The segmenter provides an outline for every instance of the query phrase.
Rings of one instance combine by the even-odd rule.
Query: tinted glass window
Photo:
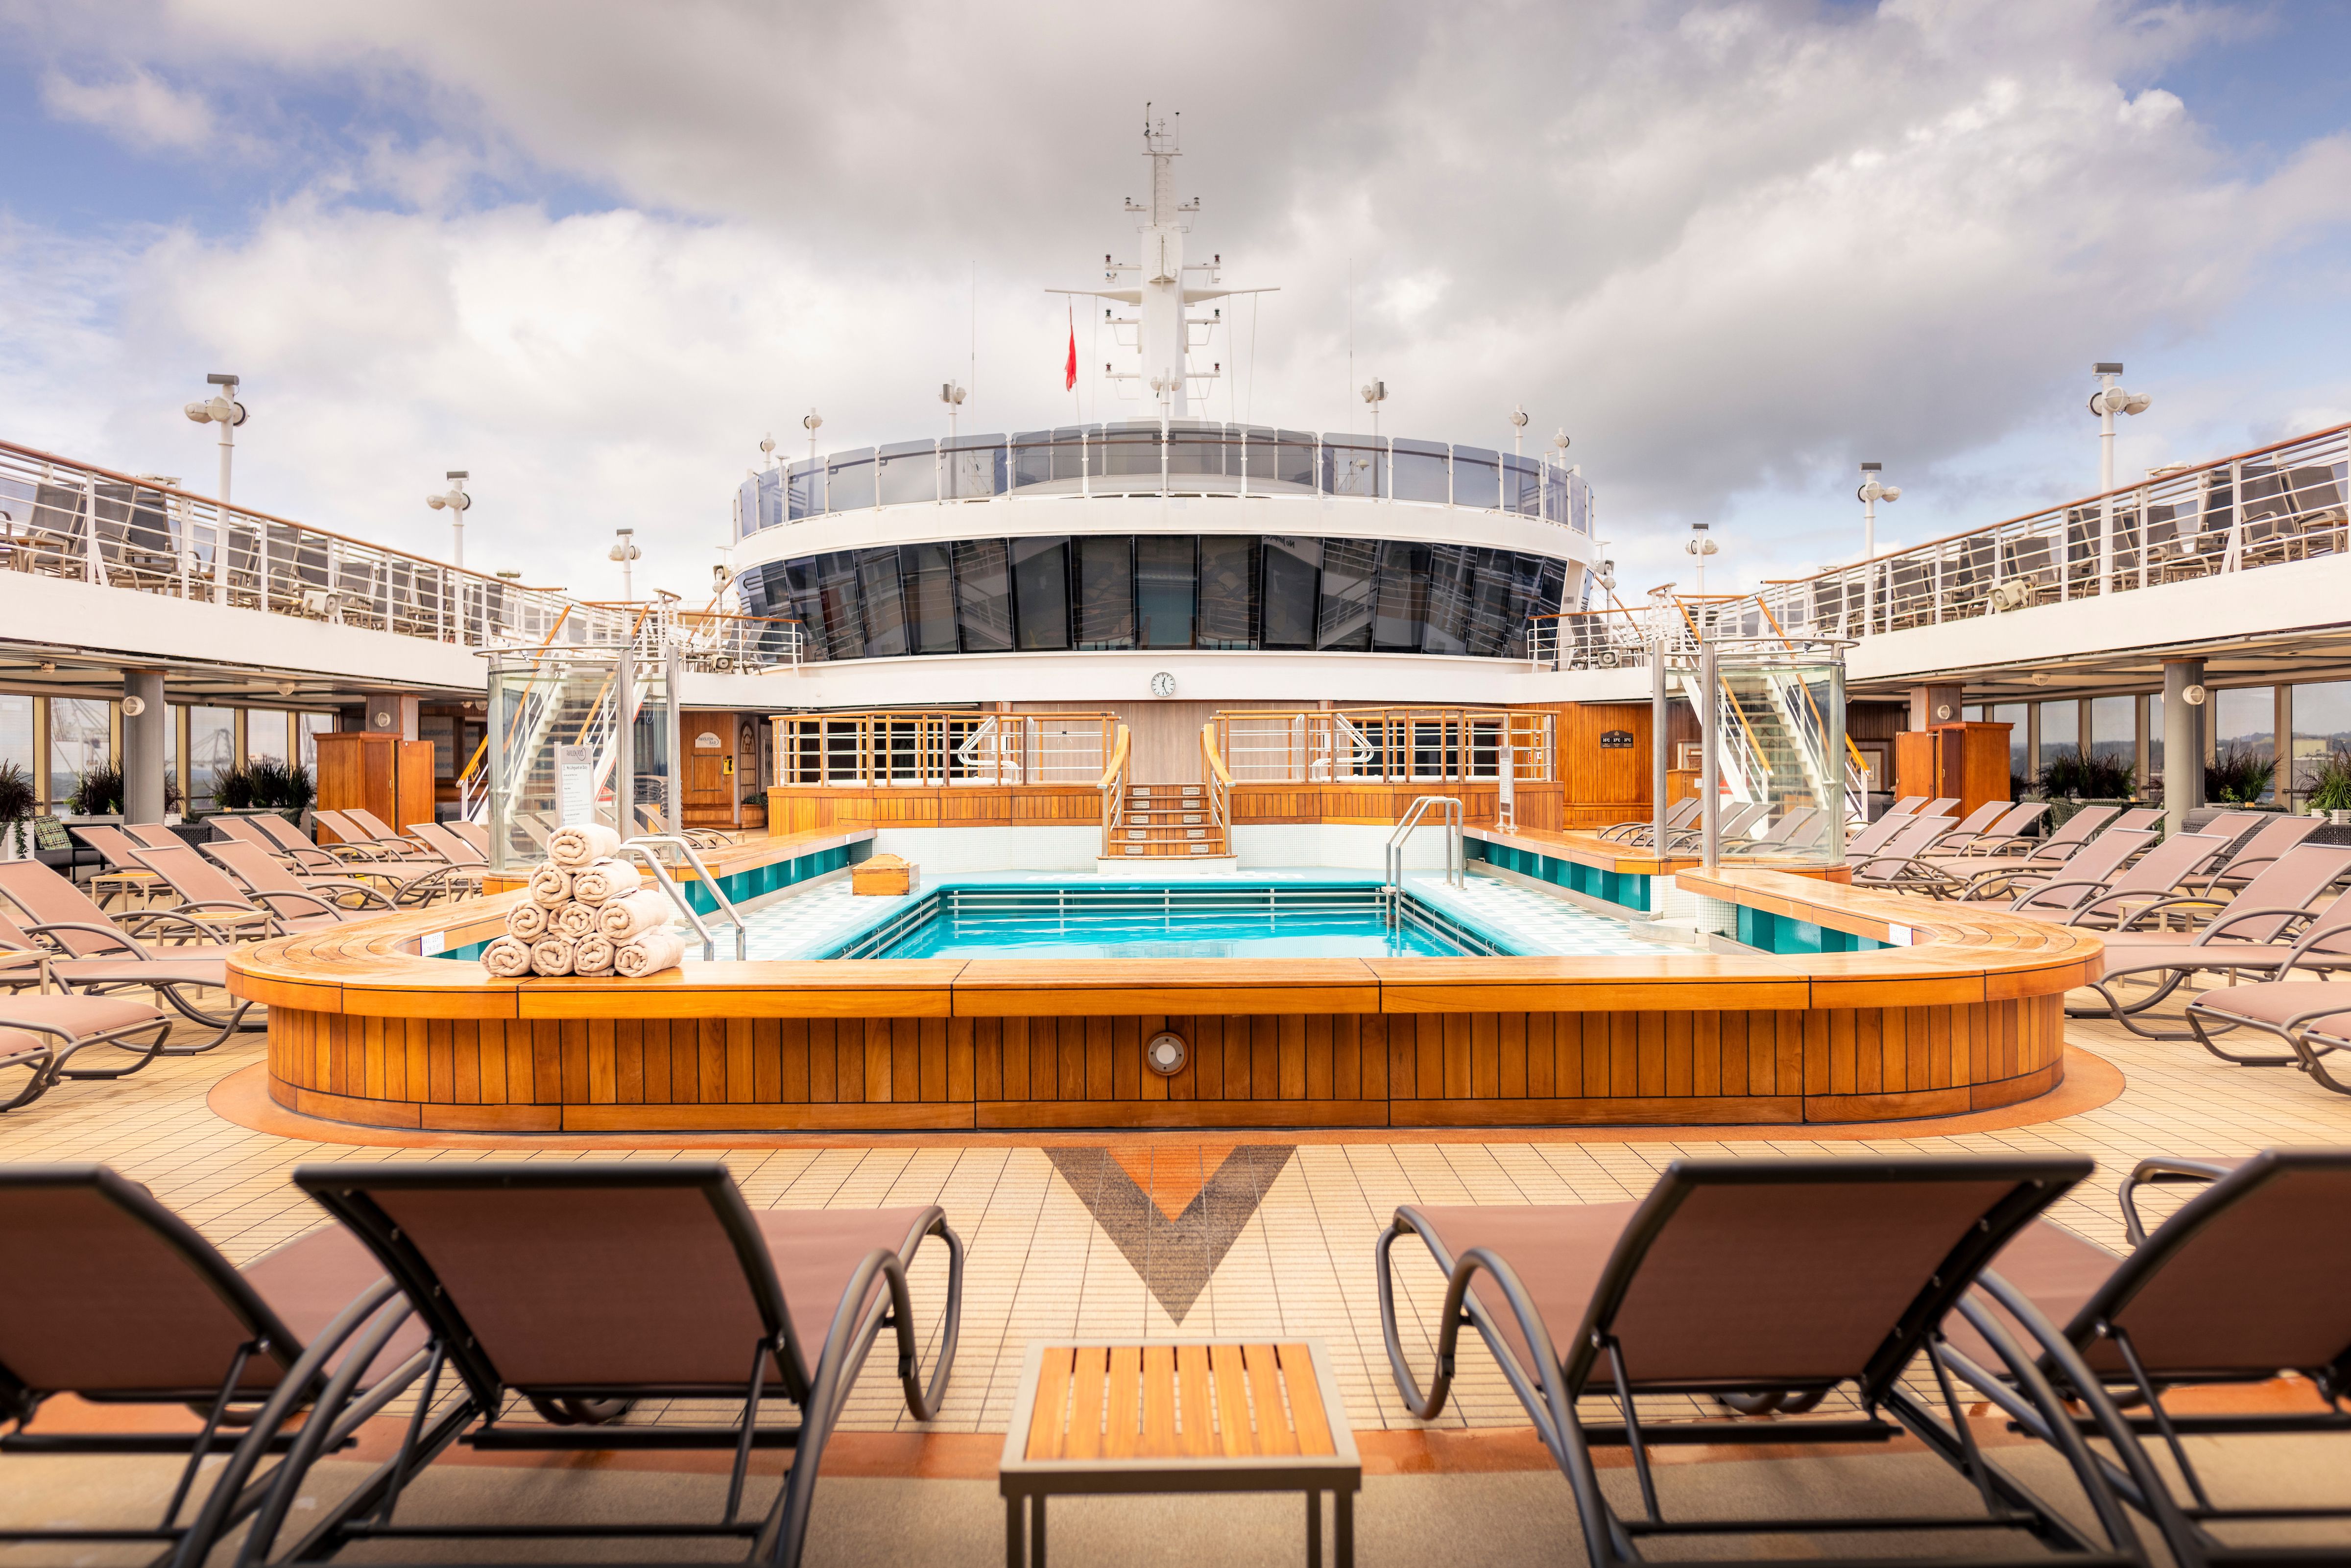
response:
[[[905,607],[910,650],[920,653],[951,653],[957,651],[954,583],[948,546],[941,542],[900,546],[900,581]]]
[[[1466,547],[1438,546],[1430,550],[1422,650],[1430,653],[1459,654],[1468,652],[1470,613],[1474,596],[1473,574],[1477,552]]]
[[[1010,552],[1018,630],[1018,645],[1023,649],[1060,649],[1069,647],[1069,549],[1066,538],[1011,540]]]
[[[1199,577],[1198,643],[1208,648],[1249,648],[1256,645],[1253,631],[1253,580],[1258,540],[1254,536],[1209,536],[1199,538]]]
[[[897,656],[908,653],[904,608],[899,584],[898,550],[893,547],[858,551],[859,580],[865,627],[865,656],[872,657]]]
[[[1442,504],[1450,500],[1449,449],[1445,444],[1398,438],[1392,443],[1394,499]]]
[[[876,504],[873,457],[873,449],[866,448],[831,455],[827,460],[828,510],[837,512],[871,507]]]
[[[1493,509],[1499,506],[1499,454],[1494,450],[1460,446],[1453,447],[1454,504]]]
[[[1006,543],[999,539],[956,540],[952,548],[963,650],[971,653],[1008,651],[1013,645],[1009,566]]]
[[[856,659],[864,655],[864,629],[856,559],[853,552],[834,552],[818,557],[822,631],[831,657],[838,659]]]
[[[1321,592],[1315,644],[1318,649],[1363,652],[1372,646],[1373,597],[1376,580],[1377,545],[1374,541],[1334,539],[1323,541]]]
[[[1196,586],[1194,538],[1188,536],[1143,536],[1136,539],[1136,599],[1141,645],[1147,647],[1186,647],[1192,646]]]
[[[1269,535],[1263,541],[1261,608],[1262,646],[1279,649],[1309,649],[1314,645],[1317,594],[1322,550],[1321,540]]]
[[[879,448],[877,458],[879,500],[883,505],[930,503],[938,499],[937,464],[935,444],[928,441],[894,444]]]
[[[1422,624],[1426,616],[1430,546],[1388,541],[1379,546],[1378,590],[1374,622],[1374,647],[1379,651],[1417,651],[1421,644]]]
[[[1510,635],[1524,615],[1513,613],[1516,558],[1513,552],[1483,549],[1474,551],[1474,578],[1468,620],[1468,652],[1476,656],[1499,657],[1507,652]]]
[[[1126,536],[1084,537],[1073,541],[1078,559],[1079,603],[1078,646],[1088,649],[1123,649],[1134,647],[1134,589],[1133,540]]]

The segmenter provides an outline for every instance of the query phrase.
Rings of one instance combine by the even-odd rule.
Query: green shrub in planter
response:
[[[26,822],[37,813],[37,794],[33,779],[23,767],[14,762],[0,763],[0,831],[6,831],[13,835],[16,855],[21,858],[26,854]]]
[[[123,810],[123,777],[119,766],[110,763],[90,769],[79,775],[67,804],[70,813],[80,816],[120,815]]]
[[[2351,810],[2351,753],[2331,749],[2311,772],[2308,805],[2311,809],[2332,811]]]
[[[215,773],[214,783],[214,804],[219,810],[247,810],[255,804],[255,783],[251,765],[237,763]]]
[[[2206,800],[2217,804],[2252,804],[2271,786],[2275,766],[2273,760],[2257,758],[2248,747],[2231,746],[2219,752],[2214,760],[2204,767]]]

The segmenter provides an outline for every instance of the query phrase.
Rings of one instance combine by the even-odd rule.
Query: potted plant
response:
[[[217,810],[245,810],[253,807],[255,785],[251,764],[234,764],[215,773],[214,782],[214,804]]]
[[[2340,750],[2330,750],[2310,773],[2309,806],[2314,814],[2324,810],[2330,824],[2337,826],[2351,825],[2351,755]]]
[[[123,778],[119,765],[108,763],[91,768],[78,776],[74,789],[66,802],[68,811],[76,818],[120,820],[123,810]]]
[[[37,796],[33,779],[19,763],[0,763],[0,840],[9,858],[23,859],[28,852],[26,823],[37,813]]]
[[[2250,805],[2259,800],[2273,781],[2274,760],[2257,758],[2248,747],[2230,746],[2218,753],[2214,760],[2204,767],[2206,800],[2217,804]]]

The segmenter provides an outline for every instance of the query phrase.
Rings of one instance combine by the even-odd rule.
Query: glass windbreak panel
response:
[[[1084,478],[1100,472],[1100,425],[1080,425],[1057,428],[1053,433],[1052,474],[1055,483],[1068,489],[1081,488]]]
[[[2208,786],[2207,798],[2218,801],[2225,795],[2244,802],[2272,800],[2274,793],[2275,711],[2273,687],[2223,689],[2212,694],[2216,767],[2207,772],[2217,775]]]
[[[798,520],[822,513],[825,509],[825,471],[820,462],[802,461],[790,464],[787,480],[787,508],[789,520]]]
[[[970,653],[1008,651],[1013,645],[1009,560],[1006,542],[998,538],[955,541],[953,553],[962,648]]]
[[[1053,433],[1049,430],[1014,433],[1010,441],[1010,486],[1016,491],[1050,484],[1053,477]]]
[[[936,443],[926,441],[891,444],[878,448],[876,463],[879,500],[882,505],[931,504],[938,499]]]
[[[1724,807],[1761,804],[1761,817],[1719,841],[1723,860],[1763,859],[1799,865],[1838,865],[1844,858],[1844,719],[1841,674],[1834,664],[1799,660],[1743,660],[1726,655],[1719,665],[1719,762],[1726,790]]]
[[[1135,646],[1135,607],[1133,539],[1127,536],[1091,536],[1075,539],[1079,590],[1078,647],[1090,650],[1125,649]]]
[[[1264,493],[1273,482],[1277,458],[1275,448],[1276,434],[1271,428],[1243,424],[1228,424],[1227,471],[1238,484],[1244,483],[1252,493]]]
[[[1541,483],[1542,498],[1541,514],[1545,520],[1562,526],[1568,526],[1571,504],[1567,472],[1554,464],[1547,463],[1542,465]]]
[[[1189,647],[1193,643],[1196,589],[1195,539],[1189,536],[1141,536],[1136,540],[1136,596],[1141,644],[1145,647]]]
[[[1224,465],[1222,425],[1195,421],[1171,421],[1169,424],[1167,457],[1170,489],[1192,491],[1221,491]],[[1213,476],[1220,482],[1212,485],[1200,482]]]
[[[864,448],[831,455],[827,460],[828,510],[837,512],[872,507],[876,504],[873,448]]]
[[[1467,547],[1437,546],[1429,550],[1421,652],[1437,654],[1467,653],[1473,589],[1472,578],[1475,551]],[[1384,601],[1386,560],[1383,561],[1384,616],[1388,609]]]
[[[1069,544],[1066,538],[1017,539],[1010,542],[1010,557],[1019,649],[1064,649],[1069,646]]]
[[[2028,738],[2027,704],[1991,705],[1985,711],[1989,722],[2008,724],[2011,727],[2009,733],[2011,799],[2021,799],[2032,771],[2026,753]]]
[[[745,480],[739,487],[736,506],[736,533],[737,538],[746,537],[760,528],[758,514],[758,485],[756,476]]]
[[[289,729],[287,714],[283,710],[247,710],[246,756],[248,760],[266,759],[282,763],[288,759]],[[441,776],[455,777],[451,769],[444,768],[440,769]]]
[[[1309,491],[1315,487],[1315,436],[1310,432],[1281,430],[1274,433],[1268,490],[1287,486]],[[1252,490],[1256,489],[1259,469],[1253,456],[1251,462]]]
[[[1378,499],[1385,494],[1385,443],[1377,438],[1325,434],[1322,445],[1321,491],[1327,495]]]
[[[830,658],[851,661],[863,656],[865,632],[856,556],[853,552],[831,552],[817,558],[822,634]]]
[[[189,732],[189,791],[192,806],[210,807],[219,775],[228,769],[235,762],[233,710],[224,707],[192,706],[188,710]],[[52,727],[57,723],[52,706]]]
[[[921,653],[952,653],[957,651],[955,610],[955,589],[948,546],[943,542],[902,546],[899,549],[899,573],[911,652]]]
[[[2291,782],[2298,805],[2306,804],[2308,795],[2315,786],[2315,775],[2332,758],[2351,768],[2351,681],[2296,685],[2292,692],[2293,746],[2292,750],[2294,776]]]
[[[2039,754],[2035,761],[2035,776],[2044,773],[2056,758],[2076,755],[2079,746],[2079,702],[2070,701],[2040,703]]]
[[[1198,644],[1205,648],[1244,649],[1254,647],[1252,584],[1258,541],[1254,536],[1204,536],[1199,540],[1199,607]]]
[[[1442,504],[1450,500],[1449,447],[1442,443],[1397,438],[1392,442],[1394,497],[1395,500]]]
[[[864,625],[863,653],[865,657],[903,656],[907,651],[904,605],[900,590],[897,549],[893,546],[857,551],[859,585]]]
[[[1431,546],[1393,541],[1381,544],[1378,556],[1378,591],[1373,624],[1373,646],[1377,652],[1418,652],[1427,608]]]
[[[2125,695],[2094,698],[2087,703],[2090,729],[2088,754],[2096,758],[2132,770],[2125,793],[2136,787],[2137,746],[2136,698]]]
[[[1503,455],[1501,461],[1502,502],[1504,509],[1530,517],[1541,516],[1542,484],[1541,466],[1538,460],[1515,455]]]
[[[1309,649],[1314,646],[1317,597],[1323,547],[1319,539],[1269,535],[1263,539],[1262,646],[1270,649]]]
[[[1102,427],[1102,485],[1113,493],[1155,492],[1159,487],[1162,470],[1160,431],[1157,422],[1123,422]]]
[[[1499,455],[1496,450],[1460,446],[1452,448],[1453,481],[1453,501],[1456,505],[1496,509],[1500,503]]]
[[[1318,650],[1368,651],[1372,645],[1373,601],[1377,582],[1378,544],[1370,540],[1332,539],[1322,541],[1321,583],[1315,645]]]
[[[987,497],[1005,493],[1008,483],[1007,439],[998,433],[952,440],[943,444],[941,452],[941,492],[946,498],[961,500]]]

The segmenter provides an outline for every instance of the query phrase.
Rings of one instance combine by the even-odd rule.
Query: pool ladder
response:
[[[1438,809],[1447,833],[1445,875],[1447,886],[1466,886],[1463,805],[1458,797],[1427,795],[1415,799],[1384,847],[1384,875],[1382,894],[1389,926],[1394,929],[1400,923],[1405,846],[1431,808]]]
[[[742,961],[747,957],[747,930],[739,911],[687,839],[674,834],[644,834],[622,841],[616,857],[633,858],[648,868],[656,883],[702,939],[704,961],[716,960],[716,940],[709,925],[693,906],[684,891],[657,851],[663,845],[677,850],[735,929],[736,960]]]

